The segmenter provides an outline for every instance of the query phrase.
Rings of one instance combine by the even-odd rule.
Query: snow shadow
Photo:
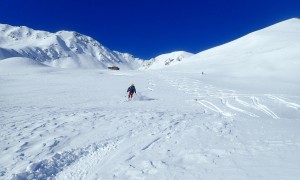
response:
[[[135,100],[142,101],[153,101],[157,100],[157,99],[149,97],[146,96],[139,93],[134,97]]]
[[[52,157],[49,159],[45,159],[35,163],[33,163],[28,167],[27,167],[26,171],[16,174],[14,174],[12,180],[17,180],[38,179],[55,179],[55,176],[60,172],[66,167],[72,164],[82,157],[88,155],[86,154],[94,152],[101,148],[102,148],[107,145],[105,144],[96,145],[98,144],[93,144],[85,148],[82,148],[74,149],[70,151],[66,151],[61,153],[57,153]]]

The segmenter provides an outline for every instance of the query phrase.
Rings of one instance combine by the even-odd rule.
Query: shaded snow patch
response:
[[[65,168],[70,165],[77,161],[79,159],[91,153],[104,148],[109,144],[107,143],[103,143],[105,144],[92,144],[85,148],[71,149],[73,150],[63,152],[61,153],[57,153],[49,159],[45,159],[35,163],[33,163],[27,167],[27,169],[23,172],[14,175],[12,179],[15,180],[36,179],[54,179],[55,176]]]

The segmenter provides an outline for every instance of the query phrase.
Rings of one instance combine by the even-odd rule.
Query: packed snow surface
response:
[[[298,19],[292,19],[248,35],[230,43],[184,58],[182,62],[167,67],[136,71],[129,70],[115,71],[96,69],[71,69],[53,68],[31,58],[17,57],[6,58],[0,62],[0,179],[56,179],[60,180],[85,179],[223,179],[300,180],[300,110],[299,37],[300,23]],[[136,86],[137,92],[133,100],[128,101],[126,91],[133,82]]]

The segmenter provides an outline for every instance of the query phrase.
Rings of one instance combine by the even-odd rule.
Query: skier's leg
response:
[[[132,96],[131,92],[129,92],[128,97],[130,100],[132,97]]]

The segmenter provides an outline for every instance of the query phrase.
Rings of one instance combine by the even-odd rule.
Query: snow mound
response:
[[[56,69],[43,64],[34,60],[28,58],[18,57],[12,57],[14,58],[9,58],[2,60],[0,60],[0,74],[3,75],[10,75],[14,74],[15,75],[19,75],[31,73],[38,73],[55,71]]]
[[[1,70],[5,70],[10,71],[14,69],[18,69],[23,68],[23,69],[34,68],[42,68],[47,67],[47,66],[43,64],[28,58],[18,57],[12,57],[14,58],[9,58],[2,60],[0,60],[0,68]]]

